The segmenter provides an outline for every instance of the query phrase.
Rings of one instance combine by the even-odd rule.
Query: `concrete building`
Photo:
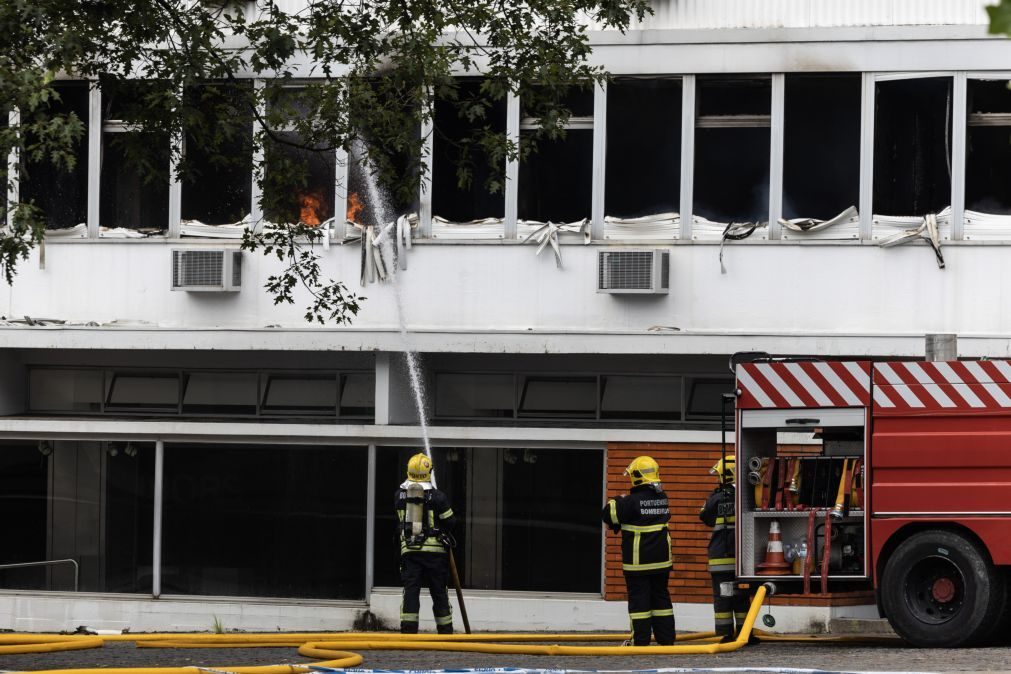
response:
[[[981,1],[657,0],[655,15],[625,34],[595,31],[593,59],[615,75],[607,87],[574,101],[570,133],[527,164],[510,166],[504,195],[460,194],[444,167],[445,149],[432,142],[433,184],[418,197],[413,243],[396,283],[368,283],[362,310],[351,328],[309,327],[300,306],[275,306],[262,287],[277,261],[238,250],[241,229],[220,224],[259,217],[256,187],[248,173],[224,177],[213,189],[142,185],[106,141],[130,130],[116,124],[115,93],[77,83],[60,83],[88,126],[78,172],[55,183],[39,175],[18,187],[46,207],[54,227],[0,302],[0,510],[7,529],[0,564],[70,560],[38,567],[0,569],[0,627],[16,629],[210,629],[216,616],[229,629],[346,629],[366,610],[394,625],[400,602],[391,497],[408,457],[424,444],[403,355],[408,344],[419,352],[437,477],[464,521],[457,553],[475,628],[625,629],[627,624],[616,542],[597,522],[606,495],[626,488],[620,473],[631,457],[647,451],[660,459],[675,508],[673,585],[679,629],[708,629],[711,624],[704,530],[695,513],[712,484],[705,471],[719,453],[720,394],[730,388],[729,354],[746,350],[820,356],[919,357],[925,333],[958,333],[961,356],[1011,356],[1008,250],[1011,240],[1011,41],[988,35]],[[785,601],[775,614],[785,630],[823,624],[833,616],[874,616],[873,597],[841,593]],[[322,257],[325,272],[355,287],[363,274],[361,243],[345,241],[357,228],[331,228]],[[361,180],[336,157],[318,173],[332,212],[344,213]],[[524,134],[521,100],[510,100],[501,112],[502,133]],[[172,289],[209,279],[234,287],[225,293]],[[554,236],[558,251],[535,254],[541,236]],[[723,241],[729,223],[755,223],[733,229],[744,238]],[[409,341],[399,332],[398,287]]]

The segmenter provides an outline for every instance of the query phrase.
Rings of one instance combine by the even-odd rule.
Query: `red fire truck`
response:
[[[949,647],[985,643],[997,637],[1009,612],[1007,571],[1011,568],[1011,362],[1002,360],[931,362],[834,361],[766,358],[735,364],[738,576],[746,582],[774,581],[779,593],[820,592],[874,588],[879,610],[903,639],[918,646]],[[780,531],[781,545],[770,533]]]

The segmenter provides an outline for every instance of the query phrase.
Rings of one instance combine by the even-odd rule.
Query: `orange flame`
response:
[[[347,202],[346,220],[353,222],[357,222],[356,218],[364,208],[358,195],[356,192],[352,192],[348,195]]]
[[[313,191],[301,193],[299,195],[300,213],[299,218],[301,223],[311,227],[315,227],[321,225],[321,215],[323,203],[323,198],[321,190],[313,190]]]

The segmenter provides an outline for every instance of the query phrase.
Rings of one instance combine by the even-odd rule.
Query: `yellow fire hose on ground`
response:
[[[351,651],[376,650],[420,650],[525,655],[611,656],[714,654],[736,651],[747,644],[767,592],[763,585],[756,593],[739,636],[735,641],[719,643],[714,632],[679,635],[674,646],[627,646],[543,645],[530,642],[580,642],[613,641],[620,637],[614,634],[545,634],[531,633],[457,634],[453,635],[431,634],[404,635],[396,633],[184,634],[62,635],[34,635],[0,634],[0,654],[53,652],[101,647],[106,642],[134,641],[139,648],[214,648],[297,647],[299,655],[320,660],[312,663],[259,666],[113,668],[42,670],[32,674],[196,674],[201,671],[216,670],[239,674],[307,674],[315,668],[354,668],[363,662],[362,655]],[[868,641],[865,637],[778,636],[761,633],[762,640],[814,642],[829,641]]]

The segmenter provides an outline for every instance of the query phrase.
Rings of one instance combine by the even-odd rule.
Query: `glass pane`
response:
[[[609,375],[601,377],[601,419],[631,419],[676,421],[681,419],[681,378],[673,376],[628,376]]]
[[[188,130],[185,142],[185,158],[180,168],[183,176],[182,187],[181,217],[185,220],[195,220],[208,224],[226,224],[239,222],[250,212],[252,183],[252,144],[253,134],[252,117],[249,106],[252,84],[241,85],[209,84],[187,88],[185,99],[193,113],[188,122]]]
[[[992,214],[1011,214],[1011,126],[1008,122],[1008,115],[1011,111],[1011,95],[1007,80],[986,81],[968,80],[968,122],[966,156],[965,204],[967,209]]]
[[[876,91],[873,185],[873,210],[874,214],[908,216],[939,212],[950,204],[951,180],[950,150],[952,77],[930,78],[877,82]]]
[[[694,193],[694,214],[716,222],[761,222],[768,220],[768,196],[770,137],[771,81],[764,78],[701,77],[697,81],[697,106]]]
[[[476,143],[480,140],[477,133],[481,131],[492,131],[504,135],[506,130],[506,100],[494,102],[488,107],[476,103],[479,98],[479,81],[468,80],[460,83],[457,102],[437,98],[435,105],[435,135],[433,143],[432,194],[433,214],[454,222],[462,222],[489,217],[504,218],[504,160],[499,163],[497,178],[500,182],[499,190],[492,195],[486,183],[493,173],[488,157]],[[467,188],[459,188],[458,169],[462,166],[471,172],[471,185]],[[470,117],[475,107],[483,112],[483,116]]]
[[[104,581],[101,592],[150,593],[152,586],[153,505],[155,450],[153,443],[104,443],[107,456],[104,466],[105,474],[105,510]],[[82,583],[82,590],[88,590],[87,586]]]
[[[356,447],[319,447],[208,445],[173,445],[166,448],[165,471],[163,590],[166,594],[337,599],[364,599],[364,567],[366,484],[362,479],[343,480],[336,489],[334,475],[366,475],[367,449]],[[304,553],[287,553],[297,541],[311,541]]]
[[[168,218],[169,183],[157,177],[145,177],[148,168],[144,163],[149,162],[169,169],[169,143],[166,135],[152,133],[131,132],[127,133],[103,133],[101,171],[100,222],[102,227],[135,229],[150,233],[167,230]],[[137,156],[138,146],[155,156],[143,157]]]
[[[127,410],[177,411],[179,399],[179,380],[176,374],[157,376],[159,375],[125,374],[109,372],[106,377],[106,411]]]
[[[29,375],[29,410],[34,411],[63,412],[79,411],[84,412],[99,412],[101,408],[103,371],[97,370],[66,370],[32,369]]]
[[[337,374],[316,376],[306,375],[266,375],[261,411],[265,413],[290,414],[335,415],[337,400]]]
[[[606,167],[606,215],[627,218],[679,211],[681,128],[681,81],[669,79],[619,79],[609,84],[607,92],[608,109]]]
[[[539,450],[521,448],[433,448],[433,457],[437,486],[448,495],[457,519],[455,556],[463,587],[477,589],[558,592],[599,592],[601,547],[599,511],[603,498],[603,452],[592,450]],[[399,485],[404,481],[407,461],[419,448],[380,448],[377,455],[375,579],[378,586],[399,586],[397,532],[394,498]],[[591,560],[580,564],[544,564],[545,559]],[[566,474],[566,490],[557,489],[558,474]]]
[[[514,379],[512,374],[465,374],[444,373],[436,375],[435,394],[435,414],[439,417],[450,417],[509,418],[513,417]]]
[[[318,226],[334,215],[336,168],[335,151],[302,147],[300,135],[293,132],[278,132],[278,136],[286,143],[270,142],[266,143],[266,171],[264,187],[264,204],[267,220],[279,223],[303,223],[310,226]]]
[[[731,378],[724,379],[694,379],[689,381],[688,403],[686,413],[688,419],[719,421],[721,416],[722,394],[732,392],[735,384]],[[733,423],[733,404],[728,404],[727,412],[728,420]]]
[[[185,388],[183,398],[183,413],[235,415],[256,414],[258,376],[252,373],[194,373],[185,375]]]
[[[524,220],[562,222],[575,222],[591,217],[592,177],[592,147],[593,131],[568,129],[565,139],[556,141],[546,140],[539,141],[537,151],[520,164],[519,177],[518,217]]]
[[[599,593],[601,581],[601,535],[599,515],[603,501],[603,452],[595,450],[543,449],[504,449],[501,506],[501,590]],[[545,560],[577,560],[574,564],[549,563]],[[565,475],[565,489],[558,489],[558,475]]]
[[[85,223],[87,218],[87,182],[88,162],[87,151],[89,115],[89,88],[86,82],[62,82],[52,85],[61,98],[42,105],[34,112],[34,120],[40,121],[72,115],[83,124],[83,132],[74,145],[73,151],[76,162],[73,168],[65,169],[54,166],[48,159],[37,162],[29,160],[23,163],[20,184],[20,197],[23,202],[32,202],[41,209],[45,215],[47,229],[63,229]],[[29,146],[37,142],[38,138],[30,137],[26,140]]]
[[[543,417],[596,418],[597,381],[595,377],[561,377],[521,376],[519,386],[519,417]]]
[[[49,466],[53,447],[51,442],[25,441],[0,441],[0,515],[5,523],[5,544],[0,547],[0,563],[4,564],[42,561],[47,559],[47,515]],[[46,589],[47,570],[43,568],[0,569],[0,589]],[[64,590],[72,589],[72,585],[56,588]]]
[[[72,559],[78,563],[77,589],[86,592],[150,593],[151,589],[152,555],[154,450],[153,443],[47,441],[0,444],[0,514],[10,518],[8,525],[11,537],[0,556],[0,563]],[[62,563],[36,568],[0,570],[0,587],[72,592],[75,587],[75,566]]]
[[[830,75],[799,75],[787,74],[785,88],[785,113],[783,213],[785,218],[812,217],[822,219],[832,218],[851,206],[857,206],[859,198],[859,177],[861,78],[860,74]]]
[[[374,373],[355,373],[341,375],[341,397],[339,415],[345,417],[375,418],[375,378]]]

